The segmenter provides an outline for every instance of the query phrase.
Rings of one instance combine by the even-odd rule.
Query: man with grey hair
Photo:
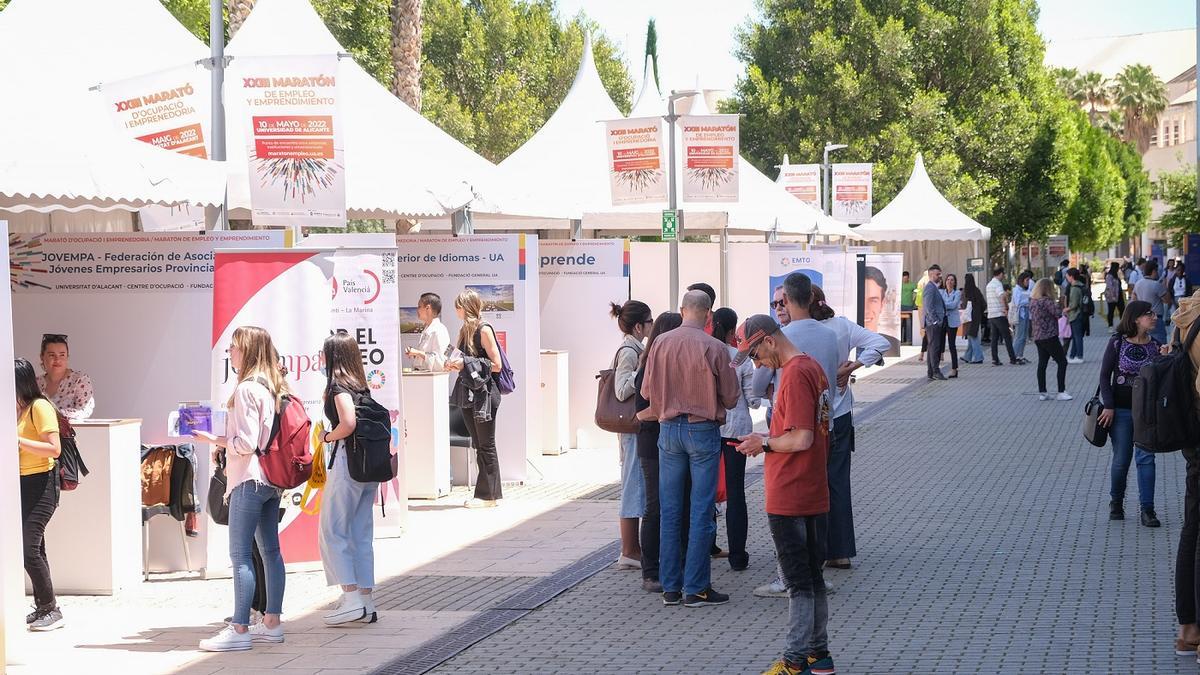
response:
[[[658,336],[646,357],[641,394],[651,405],[637,415],[641,420],[659,420],[660,572],[664,604],[697,607],[727,603],[729,597],[711,588],[710,548],[716,531],[713,517],[720,450],[720,427],[728,410],[737,404],[742,389],[725,344],[704,333],[704,326],[712,308],[712,299],[702,290],[687,291],[681,302],[682,326]],[[682,521],[686,517],[690,522],[685,562],[680,544]],[[690,513],[683,513],[684,489],[690,475]]]

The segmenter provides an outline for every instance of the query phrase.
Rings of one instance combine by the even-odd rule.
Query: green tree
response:
[[[1167,209],[1159,221],[1159,227],[1170,236],[1172,245],[1181,246],[1184,236],[1188,234],[1200,233],[1200,210],[1197,206],[1197,178],[1195,166],[1175,172],[1159,174],[1156,188],[1157,196],[1166,203]]]
[[[1124,228],[1123,237],[1133,237],[1143,232],[1149,224],[1153,191],[1148,174],[1143,166],[1141,156],[1131,143],[1121,141],[1110,134],[1106,139],[1108,147],[1108,154],[1114,160],[1123,178],[1125,187],[1123,220]]]
[[[1077,196],[1068,210],[1062,233],[1069,235],[1073,249],[1091,251],[1106,248],[1118,242],[1126,233],[1125,221],[1126,207],[1126,186],[1121,170],[1109,152],[1109,138],[1103,131],[1092,126],[1083,111],[1075,111],[1076,122],[1084,147],[1080,171]]]
[[[1036,4],[1031,0],[761,0],[761,18],[742,30],[738,54],[748,67],[726,109],[743,113],[742,150],[764,171],[785,154],[816,161],[826,141],[849,145],[836,156],[840,161],[874,161],[876,204],[886,204],[907,180],[915,153],[923,151],[931,178],[955,206],[992,227],[994,240],[1018,237],[1025,226],[997,216],[1018,211],[1018,181],[1054,87],[1043,65],[1044,47],[1036,29]]]

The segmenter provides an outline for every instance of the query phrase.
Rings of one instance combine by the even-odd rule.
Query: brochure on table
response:
[[[214,250],[225,248],[277,248],[285,245],[282,231],[220,231],[202,235],[197,233],[14,233],[9,236],[10,275],[16,354],[38,365],[41,336],[45,333],[68,334],[71,367],[91,376],[95,391],[95,418],[142,418],[142,438],[144,443],[179,443],[182,439],[169,437],[166,423],[169,412],[178,408],[180,402],[209,399],[211,373],[208,355],[210,349]],[[150,569],[156,571],[185,569],[177,522],[168,517],[150,520]],[[194,568],[205,566],[204,548],[209,528],[202,526],[199,539],[187,539]],[[201,451],[199,469],[207,484],[208,460]]]
[[[218,252],[215,265],[212,335],[212,402],[224,408],[238,381],[227,354],[233,333],[240,325],[260,326],[269,332],[288,372],[287,379],[292,392],[303,402],[313,423],[324,420],[323,399],[327,382],[322,342],[335,331],[345,330],[358,340],[372,397],[392,413],[392,452],[403,457],[403,416],[400,392],[401,367],[397,339],[396,251],[388,249],[292,250]],[[280,542],[286,563],[319,561],[318,517],[301,512],[302,486],[284,493],[285,514],[280,525]],[[380,486],[375,502],[388,508],[375,510],[376,537],[399,536],[406,507],[402,461],[398,477]],[[225,543],[209,541],[209,556]]]
[[[527,478],[527,457],[540,457],[540,330],[538,258],[539,242],[535,235],[467,235],[461,236],[397,235],[397,277],[401,338],[401,348],[417,346],[423,326],[415,313],[419,297],[426,292],[438,293],[443,303],[442,319],[448,330],[452,343],[456,344],[461,326],[454,307],[455,298],[467,288],[475,290],[483,300],[483,319],[494,328],[514,372],[517,390],[503,397],[498,413],[497,442],[502,481],[521,481]],[[404,366],[413,367],[407,357]]]
[[[568,352],[569,402],[569,424],[571,448],[617,447],[617,435],[596,428],[594,421],[597,386],[595,376],[601,370],[612,367],[614,355],[622,340],[622,334],[610,311],[610,303],[622,304],[629,299],[629,241],[624,239],[592,239],[588,240],[545,240],[540,242],[539,268],[540,274],[541,348]]]
[[[769,271],[770,281],[767,298],[769,304],[775,289],[783,284],[784,279],[793,272],[802,272],[810,277],[814,285],[820,286],[825,293],[827,304],[839,315],[854,319],[857,315],[857,269],[854,255],[839,248],[821,249],[799,244],[772,244],[769,250]],[[767,313],[772,313],[767,304]]]

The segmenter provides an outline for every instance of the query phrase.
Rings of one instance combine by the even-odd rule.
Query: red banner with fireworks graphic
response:
[[[613,205],[651,203],[665,203],[668,197],[665,164],[662,151],[662,118],[652,117],[608,121],[605,128],[608,153],[608,168]]]
[[[236,75],[247,110],[250,127],[247,143],[252,218],[256,226],[295,226],[346,227],[344,137],[338,110],[338,56],[332,55],[252,57],[240,58]]]
[[[739,119],[737,115],[701,115],[697,116],[682,116],[680,120],[684,167],[682,186],[683,200],[693,202],[736,202],[739,198]]]

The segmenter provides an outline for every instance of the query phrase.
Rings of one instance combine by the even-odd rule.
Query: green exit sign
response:
[[[677,236],[678,212],[674,210],[664,210],[662,213],[662,228],[661,239],[665,241],[676,240]]]

